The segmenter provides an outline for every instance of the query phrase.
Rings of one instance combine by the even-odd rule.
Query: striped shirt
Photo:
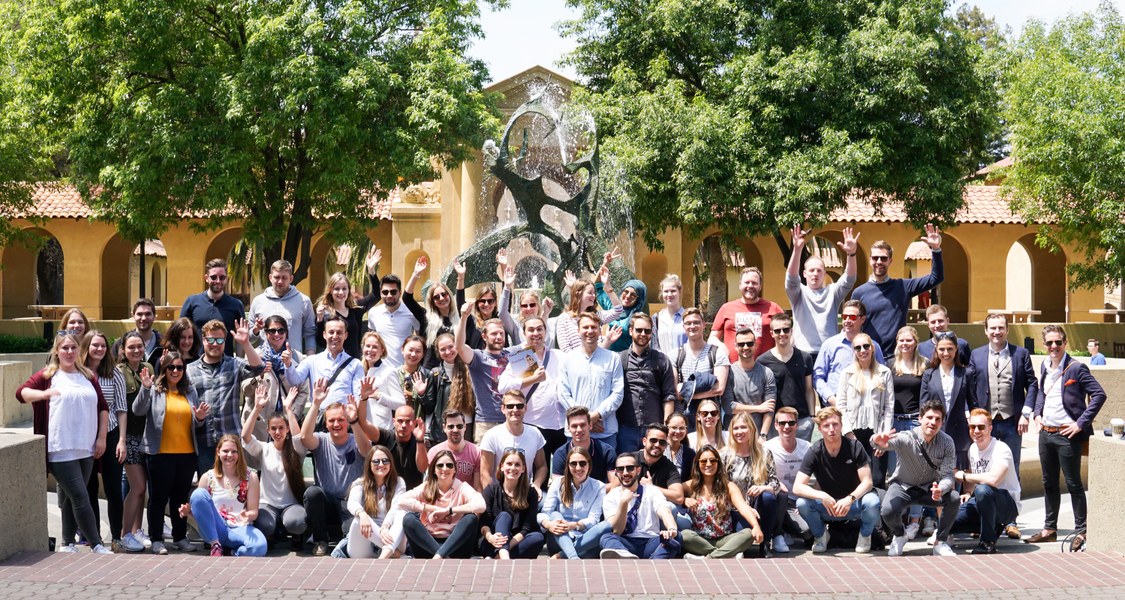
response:
[[[956,449],[952,438],[940,430],[931,442],[926,443],[920,426],[910,431],[897,432],[888,442],[887,449],[897,452],[897,465],[894,473],[887,481],[904,486],[924,487],[928,489],[934,481],[938,481],[942,494],[947,493],[954,488],[953,474],[956,462]],[[938,469],[933,469],[922,454],[919,443],[931,460]]]
[[[128,407],[126,396],[124,374],[114,368],[114,374],[109,378],[98,375],[98,381],[109,409],[108,416],[108,426],[107,431],[112,431],[118,427],[118,422],[117,413],[127,413]]]

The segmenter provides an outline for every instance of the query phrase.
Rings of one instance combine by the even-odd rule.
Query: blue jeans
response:
[[[763,542],[768,544],[777,533],[778,515],[779,506],[778,499],[772,492],[764,492],[756,498],[746,498],[747,502],[759,513],[759,526],[763,533]],[[732,510],[732,515],[737,532],[750,526],[740,514]]]
[[[984,484],[977,484],[974,489],[972,498],[960,506],[952,531],[960,533],[980,533],[980,542],[996,542],[999,537],[1000,529],[1009,523],[1014,522],[1018,514],[1017,507],[1009,492]]]
[[[536,558],[542,549],[545,543],[544,535],[538,531],[530,532],[521,540],[513,546],[510,542],[512,535],[511,531],[513,519],[511,513],[505,511],[500,513],[495,519],[492,528],[493,533],[506,535],[510,541],[499,548],[493,546],[482,535],[480,545],[481,555],[487,557],[495,557],[500,549],[508,549],[511,559],[526,558]]]
[[[218,542],[225,548],[233,548],[235,556],[265,556],[267,549],[266,537],[252,525],[229,527],[222,518],[215,507],[210,494],[205,490],[197,488],[191,495],[190,503],[192,514],[196,520],[199,532],[204,541],[208,543]]]
[[[641,427],[626,425],[619,425],[616,442],[616,451],[618,455],[625,453],[634,453],[642,448],[642,442],[644,431]]]
[[[1019,476],[1019,468],[1021,457],[1021,436],[1018,431],[1019,414],[1007,419],[997,419],[992,421],[993,428],[991,436],[1006,444],[1009,448],[1013,456],[1013,464],[1018,480]]]
[[[602,535],[600,542],[603,549],[625,550],[641,558],[652,559],[670,559],[679,557],[682,544],[682,539],[679,533],[675,538],[665,540],[659,535],[652,537],[644,537],[620,535],[610,532]]]
[[[804,498],[799,498],[797,502],[797,510],[808,525],[810,533],[815,537],[820,537],[826,529],[825,521],[849,521],[857,519],[861,520],[860,535],[865,536],[871,536],[880,518],[880,502],[877,494],[873,491],[867,493],[857,502],[852,503],[846,516],[840,517],[831,515],[821,501]]]
[[[552,554],[560,552],[568,559],[590,558],[595,556],[600,544],[600,540],[603,535],[611,532],[612,528],[610,522],[603,521],[580,533],[577,538],[573,538],[568,534],[555,535],[548,532],[545,534],[548,550]],[[560,514],[556,512],[550,516],[550,520],[557,520],[562,518]]]

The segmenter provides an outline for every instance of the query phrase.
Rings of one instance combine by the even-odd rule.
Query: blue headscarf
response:
[[[628,348],[631,344],[631,336],[629,332],[629,324],[634,313],[641,312],[648,313],[647,294],[647,287],[643,282],[637,279],[631,279],[620,288],[622,292],[627,288],[632,288],[637,294],[637,301],[630,307],[623,306],[623,313],[618,319],[610,323],[611,326],[618,326],[622,328],[623,332],[622,336],[611,345],[610,350],[618,352]],[[611,308],[611,302],[599,282],[597,286],[598,304],[606,308]]]

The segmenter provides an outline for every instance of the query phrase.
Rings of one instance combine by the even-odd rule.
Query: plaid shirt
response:
[[[222,362],[216,365],[206,364],[202,358],[191,363],[187,367],[188,380],[195,389],[200,401],[209,404],[210,409],[203,427],[204,437],[199,437],[209,446],[215,446],[222,435],[228,434],[241,435],[242,428],[240,409],[241,384],[246,380],[262,373],[265,366],[251,367],[244,359],[224,355]]]

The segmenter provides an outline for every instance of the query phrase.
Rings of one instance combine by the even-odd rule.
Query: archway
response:
[[[1032,309],[1042,311],[1036,320],[1043,322],[1064,322],[1066,318],[1067,296],[1066,258],[1063,254],[1051,252],[1038,246],[1035,242],[1035,233],[1030,233],[1017,240],[1030,257],[1031,269],[1030,285],[1031,291]]]
[[[662,303],[660,292],[660,283],[668,273],[668,262],[667,258],[663,253],[651,252],[644,257],[641,261],[641,279],[646,285],[648,292],[648,301],[650,305],[658,304]]]
[[[29,247],[17,244],[12,244],[4,247],[2,257],[3,267],[0,271],[3,283],[2,318],[14,318],[36,316],[36,312],[27,307],[38,304],[62,304],[64,297],[64,281],[63,274],[64,256],[58,240],[47,230],[33,227],[27,232],[44,239],[39,247]]]
[[[818,256],[824,261],[827,277],[826,285],[833,283],[841,279],[846,268],[846,262],[847,258],[837,245],[843,242],[843,235],[841,230],[822,230],[805,242],[810,255]],[[856,286],[866,281],[868,277],[869,264],[866,256],[867,250],[862,244],[858,244],[856,251]],[[799,272],[803,273],[804,265],[803,261]]]
[[[158,305],[163,305],[167,303],[164,294],[165,285],[163,279],[163,272],[159,264],[153,264],[151,272],[151,276],[149,282],[149,294],[154,303]]]
[[[138,247],[135,242],[127,241],[119,234],[115,234],[106,244],[102,251],[101,266],[101,317],[108,320],[129,318],[131,305],[134,298],[130,297],[134,289],[132,281],[138,273],[137,269],[133,266],[134,254]]]
[[[1009,310],[1029,310],[1033,309],[1032,285],[1012,285],[1018,282],[1033,282],[1033,276],[1032,261],[1026,247],[1020,242],[1014,242],[1010,248],[1006,258],[1005,277],[1007,284],[1005,288],[1005,308]]]
[[[962,244],[953,236],[947,232],[943,232],[941,250],[943,261],[944,279],[931,297],[932,303],[939,303],[946,307],[951,323],[968,323],[970,288],[970,267],[968,257]]]

